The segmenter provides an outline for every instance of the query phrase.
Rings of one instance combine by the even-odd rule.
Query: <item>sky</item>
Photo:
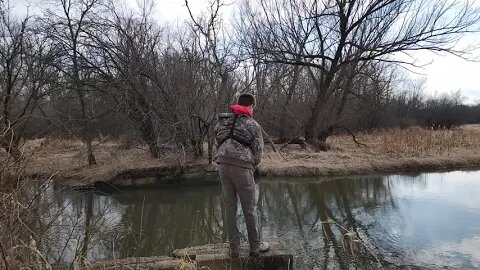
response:
[[[465,98],[465,102],[471,104],[480,103],[480,62],[468,61],[452,55],[438,55],[428,52],[417,52],[413,55],[417,64],[422,66],[422,68],[408,68],[414,72],[406,71],[415,79],[426,79],[425,86],[425,92],[431,96],[454,92],[460,90]],[[180,23],[189,18],[188,12],[185,6],[184,0],[155,0],[155,8],[154,17],[161,23]],[[29,12],[31,13],[39,9],[39,4],[42,0],[10,0],[11,5],[14,5],[14,13],[21,15],[26,14],[26,7],[30,5]],[[191,8],[196,16],[207,8],[209,0],[188,0]],[[480,44],[480,34],[474,34],[461,41],[465,44]],[[224,8],[223,15],[226,21],[230,17],[235,7],[233,3]],[[135,6],[138,1],[145,1],[143,0],[126,0],[130,6]],[[480,59],[480,49],[472,54],[471,59],[476,58]],[[480,6],[480,0],[474,0],[475,4]],[[225,3],[232,3],[236,0],[226,0]]]

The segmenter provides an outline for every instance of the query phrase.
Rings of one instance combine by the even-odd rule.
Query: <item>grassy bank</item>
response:
[[[367,146],[357,145],[349,135],[332,136],[328,141],[332,151],[318,152],[308,149],[302,149],[296,145],[291,145],[283,149],[281,155],[272,151],[270,146],[266,145],[265,155],[261,165],[262,174],[269,176],[318,176],[364,174],[417,170],[435,170],[465,168],[480,168],[480,126],[470,125],[451,130],[429,130],[418,128],[378,130],[371,132],[357,134],[357,140]],[[204,161],[198,162],[186,159],[182,153],[172,153],[160,159],[151,158],[146,148],[140,147],[127,149],[114,142],[105,142],[96,144],[95,149],[98,165],[85,166],[85,149],[80,141],[42,139],[28,142],[24,148],[25,152],[32,160],[27,169],[28,174],[47,176],[54,174],[59,178],[70,178],[89,181],[106,180],[131,173],[139,177],[144,173],[154,173],[159,170],[194,165],[210,169]]]
[[[418,128],[378,130],[366,133],[360,133],[356,135],[358,141],[367,146],[361,146],[356,144],[349,135],[334,136],[328,141],[333,150],[326,152],[317,152],[291,147],[283,153],[285,159],[276,154],[269,154],[271,158],[267,156],[262,166],[262,171],[265,175],[274,176],[319,176],[385,173],[418,170],[442,170],[468,168],[480,168],[480,126],[470,125],[451,130],[429,130]]]

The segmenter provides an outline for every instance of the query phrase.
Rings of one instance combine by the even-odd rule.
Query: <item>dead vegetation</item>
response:
[[[22,150],[22,158],[15,160],[9,155],[0,155],[0,269],[10,270],[23,269],[33,270],[72,269],[90,269],[78,267],[85,266],[89,263],[87,257],[88,245],[93,242],[92,238],[100,232],[107,232],[109,227],[105,218],[93,218],[93,199],[91,195],[85,196],[83,202],[75,205],[70,202],[64,203],[59,203],[58,196],[65,188],[52,182],[53,174],[48,177],[32,177],[30,171],[38,156],[36,151],[42,147],[39,140],[28,143]],[[71,213],[77,210],[77,214],[65,218],[64,213]],[[106,208],[98,213],[99,217],[105,217]],[[63,151],[75,151],[69,148]],[[70,147],[70,143],[63,146]]]
[[[361,135],[376,151],[398,155],[403,155],[419,157],[427,155],[440,154],[459,148],[463,148],[467,149],[473,147],[478,147],[480,144],[480,130],[476,130],[472,128],[452,130],[431,130],[413,127],[406,129],[398,129],[374,131],[370,134]]]
[[[32,222],[40,213],[36,207],[35,203],[37,198],[36,194],[40,194],[45,186],[34,180],[27,181],[25,170],[29,160],[25,157],[21,160],[15,161],[11,156],[5,155],[0,157],[0,260],[0,269],[52,269],[37,247],[37,238],[35,234],[31,229]],[[26,186],[34,187],[34,191]],[[36,215],[32,215],[37,210]],[[43,182],[48,181],[45,178]]]
[[[47,176],[55,174],[58,178],[66,178],[89,181],[104,180],[114,177],[121,172],[137,169],[144,169],[171,166],[182,166],[192,163],[188,158],[186,154],[181,152],[172,152],[159,158],[152,158],[148,150],[148,146],[130,147],[125,147],[122,143],[112,142],[94,142],[94,151],[97,158],[97,164],[93,165],[89,165],[85,162],[86,158],[87,150],[82,142],[78,140],[44,139],[38,139],[27,142],[22,150],[29,153],[33,158],[27,169],[27,173],[31,175],[43,176]]]
[[[328,143],[332,151],[324,152],[317,152],[310,150],[302,150],[295,146],[290,146],[284,149],[286,160],[274,153],[268,153],[261,166],[263,174],[271,176],[320,176],[358,174],[381,173],[414,170],[434,170],[465,168],[480,168],[480,157],[477,153],[480,149],[480,125],[470,125],[452,130],[431,130],[415,127],[404,129],[386,129],[357,134],[357,139],[367,146],[360,146],[353,142],[350,135],[337,135],[330,138]]]
[[[480,156],[476,153],[480,152],[480,125],[468,125],[452,130],[431,130],[415,127],[404,129],[385,129],[356,134],[357,140],[367,146],[362,146],[355,143],[348,134],[331,136],[328,141],[331,150],[326,152],[317,152],[310,149],[302,149],[298,146],[293,145],[283,148],[281,155],[274,152],[267,143],[265,154],[261,166],[262,174],[270,176],[321,176],[355,174],[362,174],[416,170],[424,170],[466,168],[480,168]],[[87,165],[85,161],[86,150],[80,141],[51,139],[40,139],[27,142],[22,151],[32,157],[32,161],[26,169],[27,174],[34,175],[48,176],[54,174],[60,179],[70,178],[78,180],[96,181],[110,179],[123,172],[131,170],[168,167],[166,166],[182,166],[193,163],[206,164],[205,160],[197,161],[189,158],[185,153],[175,152],[157,159],[152,158],[147,147],[125,147],[120,143],[110,142],[94,143],[94,150],[98,163],[94,165]]]

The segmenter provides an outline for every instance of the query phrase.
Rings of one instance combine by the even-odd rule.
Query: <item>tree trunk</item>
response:
[[[318,95],[316,100],[314,110],[313,108],[312,114],[305,128],[305,138],[306,142],[313,145],[316,150],[317,148],[317,133],[316,131],[317,129],[321,111],[322,111],[326,101],[325,99],[326,97],[326,91],[321,90]]]
[[[194,150],[194,154],[196,158],[202,157],[204,153],[203,148],[203,139],[201,138],[194,138],[196,139],[191,139],[191,144]]]
[[[94,153],[93,154],[92,142],[88,135],[87,135],[88,137],[86,141],[87,150],[88,160],[89,165],[95,165],[96,163],[96,159]]]
[[[210,166],[213,162],[213,135],[212,137],[210,131],[207,136],[208,142],[208,163]]]
[[[221,75],[220,90],[217,95],[217,101],[220,101],[216,103],[216,110],[214,111],[218,112],[223,111],[225,107],[229,104],[230,100],[229,101],[229,96],[226,91],[228,88],[229,77],[228,73],[225,73]],[[213,85],[216,83],[212,82],[209,84]]]
[[[7,84],[5,88],[5,92],[2,100],[0,100],[3,106],[3,113],[0,117],[3,121],[3,130],[1,130],[3,135],[0,139],[0,143],[1,147],[5,149],[8,154],[12,156],[15,160],[19,160],[21,158],[21,154],[16,143],[15,132],[12,130],[10,118],[11,102],[12,94],[14,83],[12,72],[10,68],[10,64],[7,62]]]
[[[80,79],[80,73],[78,61],[77,48],[77,37],[73,35],[73,30],[70,28],[72,35],[72,50],[73,54],[72,58],[73,68],[73,87],[78,96],[81,108],[81,112],[82,134],[83,140],[86,145],[87,149],[87,156],[88,164],[92,165],[96,164],[96,160],[93,152],[92,145],[92,141],[89,126],[90,128],[90,122],[87,116],[85,99],[83,87],[82,83]]]
[[[11,130],[9,132],[8,130],[4,136],[0,138],[0,146],[10,155],[16,160],[20,160],[22,155],[17,144],[15,144],[15,139],[13,138],[14,134]]]
[[[279,125],[280,129],[279,134],[280,139],[284,139],[286,136],[285,137],[285,132],[286,124],[285,126],[287,116],[287,112],[289,109],[290,103],[292,99],[293,95],[294,92],[299,79],[299,74],[300,68],[299,66],[295,66],[294,68],[292,81],[288,89],[286,98],[281,115],[279,121]]]
[[[150,153],[153,158],[158,158],[160,155],[160,148],[158,145],[157,138],[154,131],[153,124],[150,118],[151,117],[145,117],[141,122],[140,130],[142,135],[143,140],[148,144],[149,150]]]
[[[323,135],[318,137],[316,135],[317,130],[321,112],[322,112],[327,101],[327,95],[333,81],[334,75],[336,71],[336,68],[332,67],[329,73],[325,75],[325,77],[320,79],[321,81],[317,83],[318,92],[314,107],[310,118],[308,123],[305,128],[305,139],[308,143],[313,145],[315,149],[324,151],[326,144],[326,139]]]
[[[79,97],[81,107],[82,119],[83,129],[82,136],[87,148],[87,156],[88,164],[91,165],[95,165],[96,163],[96,159],[93,152],[92,144],[92,140],[90,132],[90,122],[87,116],[86,109],[86,105],[84,99],[83,93],[79,91],[82,91],[78,89],[77,88],[77,92]]]
[[[316,149],[320,151],[327,151],[330,149],[328,145],[327,144],[327,140],[328,138],[331,134],[331,128],[327,128],[323,130],[322,130],[319,135],[316,142]]]

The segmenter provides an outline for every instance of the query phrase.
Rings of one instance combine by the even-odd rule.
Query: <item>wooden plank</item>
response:
[[[188,270],[205,269],[215,270],[232,269],[257,269],[288,270],[293,269],[293,257],[280,242],[271,242],[270,251],[262,254],[257,258],[249,257],[249,251],[247,246],[242,246],[240,250],[240,257],[237,259],[231,259],[228,255],[228,244],[224,243],[216,244],[211,244],[176,250],[169,256],[143,257],[122,259],[97,262],[89,265],[87,269],[94,270],[129,270],[133,269],[152,270],[167,270],[184,269]]]

